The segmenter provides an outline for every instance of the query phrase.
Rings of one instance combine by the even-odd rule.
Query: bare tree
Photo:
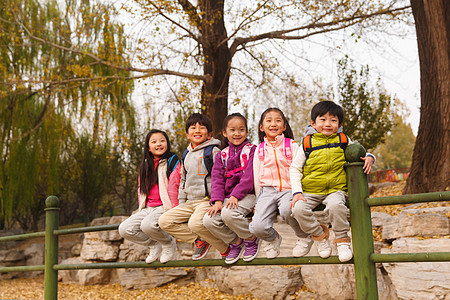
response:
[[[420,65],[421,81],[421,113],[418,133],[414,150],[411,170],[404,193],[412,193],[438,191],[444,191],[450,189],[450,105],[450,1],[444,0],[425,1],[421,0],[411,0],[411,4],[416,26]]]

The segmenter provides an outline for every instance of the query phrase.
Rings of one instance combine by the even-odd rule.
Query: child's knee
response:
[[[119,234],[122,238],[126,238],[130,236],[130,232],[131,233],[126,224],[126,223],[123,222],[119,225],[118,230]]]
[[[167,214],[162,214],[159,218],[158,223],[160,228],[163,228],[161,229],[166,230],[168,228],[170,228],[173,223],[172,221],[171,223],[171,218],[166,215]]]
[[[203,223],[204,227],[206,227],[208,229],[212,228],[213,226],[214,228],[214,223],[215,223],[212,217],[207,214],[205,214],[203,218]]]
[[[140,226],[141,231],[145,232],[146,233],[150,232],[154,232],[154,231],[159,229],[160,226],[159,226],[157,221],[155,220],[148,222],[142,222]]]
[[[193,232],[196,233],[200,232],[205,229],[205,227],[203,223],[203,218],[199,219],[195,219],[191,218],[190,220],[189,218],[188,225],[189,229]]]
[[[236,217],[236,211],[231,209],[226,209],[224,208],[221,212],[221,216],[224,223],[228,223],[233,221]]]

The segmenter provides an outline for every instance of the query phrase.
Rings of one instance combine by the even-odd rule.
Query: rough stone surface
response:
[[[66,283],[78,283],[79,281],[78,272],[81,270],[60,270],[62,271],[58,271],[58,280],[63,282]],[[59,263],[62,264],[83,264],[88,262],[84,260],[80,257],[74,257],[63,260]]]
[[[391,220],[395,220],[396,218],[386,213],[382,212],[377,212],[375,211],[371,213],[371,219],[373,228],[374,227],[383,227],[386,223],[386,222]]]
[[[82,269],[84,270],[79,270],[77,275],[80,284],[87,285],[101,284],[108,283],[110,282],[111,274],[111,269]]]
[[[121,285],[128,289],[149,289],[163,285],[174,281],[180,278],[188,276],[190,271],[188,268],[180,268],[160,269],[156,269],[144,268],[142,269],[132,269],[128,270],[122,274],[121,279]]]
[[[91,238],[85,238],[83,242],[83,246],[80,255],[82,259],[87,260],[113,261],[117,260],[119,252],[119,244]]]
[[[392,282],[393,290],[394,288],[399,299],[449,299],[450,291],[450,262],[419,262],[417,263],[383,263],[383,266],[387,272]],[[421,240],[414,238],[401,238],[393,242],[392,249],[383,248],[381,253],[404,253],[437,252],[448,251],[450,248],[450,239],[425,239]]]
[[[223,268],[215,268],[215,270],[208,270],[209,279],[214,280],[216,286],[223,292],[235,295],[250,294],[259,299],[285,299],[299,290],[303,283],[300,268],[296,267],[268,266],[263,266],[245,267],[238,266],[227,269]],[[213,276],[209,276],[211,272],[215,272]]]

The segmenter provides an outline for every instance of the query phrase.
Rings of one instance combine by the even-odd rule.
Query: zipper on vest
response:
[[[274,146],[273,149],[275,158],[275,162],[277,167],[278,177],[279,175],[280,187],[280,191],[282,191],[282,183],[281,174],[279,166],[277,157],[276,152],[276,150]]]

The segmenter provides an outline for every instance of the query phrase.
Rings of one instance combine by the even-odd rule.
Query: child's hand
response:
[[[364,162],[364,163],[363,167],[364,173],[368,174],[370,173],[374,162],[374,158],[371,156],[367,156],[365,157],[360,157]]]
[[[222,201],[215,201],[213,206],[207,211],[207,214],[211,217],[216,216],[216,214],[222,210],[223,206],[223,205]]]
[[[227,201],[225,205],[225,207],[229,209],[234,208],[238,208],[238,199],[236,197],[232,196],[227,200]]]
[[[300,200],[304,201],[305,203],[306,201],[306,200],[303,195],[302,193],[299,193],[294,196],[292,202],[291,200],[290,208],[292,212],[294,206],[296,205],[294,204]]]

